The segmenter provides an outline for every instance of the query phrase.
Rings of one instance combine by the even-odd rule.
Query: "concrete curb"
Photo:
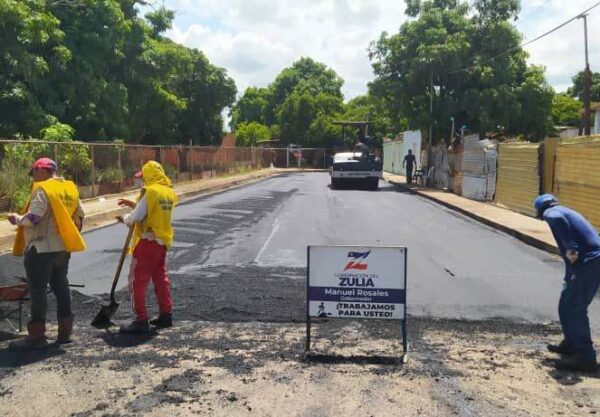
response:
[[[247,177],[243,178],[233,176],[229,182],[225,180],[221,184],[190,190],[179,192],[177,194],[181,202],[188,200],[201,195],[206,195],[235,188],[244,185],[250,184],[257,181],[268,178],[288,173],[305,172],[321,172],[325,170],[280,169],[275,170],[258,174],[251,174]],[[86,233],[106,226],[116,222],[115,216],[126,213],[128,208],[116,208],[114,209],[91,214],[85,217],[83,233]],[[0,236],[0,255],[10,253],[14,239],[14,233]],[[114,197],[120,194],[114,194],[106,197]],[[199,186],[202,184],[202,180],[198,180]],[[132,192],[125,192],[124,195]]]
[[[411,193],[428,199],[480,222],[490,227],[508,234],[520,240],[529,245],[553,254],[558,255],[560,254],[557,247],[537,238],[508,227],[504,225],[466,210],[458,206],[436,198],[421,192],[418,188],[409,186],[405,183],[396,182],[392,180],[386,179],[385,181],[396,186],[403,188]]]

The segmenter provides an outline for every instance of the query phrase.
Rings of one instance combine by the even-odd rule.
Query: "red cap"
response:
[[[33,170],[36,169],[49,169],[55,171],[57,171],[57,163],[51,159],[49,158],[41,158],[36,161],[35,161],[30,170],[29,173],[31,175]]]
[[[134,175],[135,178],[141,178],[143,177],[143,173],[140,169],[140,171],[136,172]]]

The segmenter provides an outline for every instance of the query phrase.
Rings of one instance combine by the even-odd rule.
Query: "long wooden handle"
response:
[[[123,265],[129,249],[130,242],[132,238],[133,232],[135,225],[131,225],[133,226],[128,227],[129,231],[123,248],[121,254],[120,258],[114,278],[111,289],[110,296],[111,303],[115,303],[114,296],[115,290],[120,277]]]

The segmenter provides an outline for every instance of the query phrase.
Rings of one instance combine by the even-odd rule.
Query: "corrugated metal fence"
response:
[[[383,167],[384,171],[396,174],[403,174],[402,163],[404,155],[404,142],[400,140],[401,141],[395,141],[385,142],[383,145]]]
[[[564,205],[570,207],[584,215],[596,228],[600,229],[600,135],[595,136],[563,139],[552,138],[546,139],[544,143],[526,144],[502,144],[498,145],[488,140],[480,141],[477,136],[465,137],[462,144],[449,148],[445,145],[441,144],[431,149],[431,162],[434,174],[429,183],[437,188],[450,189],[456,194],[480,201],[488,201],[493,197],[496,204],[531,216],[535,215],[533,204],[536,197],[543,192],[553,192]],[[401,163],[404,152],[402,141],[384,143],[384,170],[388,172],[402,173]]]
[[[432,159],[432,164],[434,167],[433,176],[430,180],[431,185],[441,189],[450,189],[450,169],[449,156],[446,147],[442,144],[431,149]]]
[[[495,202],[499,204],[519,212],[530,215],[535,215],[533,207],[533,202],[540,192],[540,178],[539,159],[540,144],[501,144],[498,148],[498,166],[496,192]]]
[[[592,222],[596,228],[600,228],[600,137],[596,136],[591,138],[562,141],[557,145],[554,172],[553,191],[561,203],[579,212]]]
[[[462,173],[463,171],[462,196],[479,201],[491,201],[495,195],[496,172],[496,143],[487,139],[479,140],[479,135],[471,135],[464,137]]]

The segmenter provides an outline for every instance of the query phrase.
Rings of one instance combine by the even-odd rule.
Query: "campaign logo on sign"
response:
[[[367,262],[363,262],[369,255],[371,251],[366,252],[349,252],[347,257],[353,259],[347,263],[343,271],[354,270],[360,270],[362,271],[367,270],[368,266]]]

